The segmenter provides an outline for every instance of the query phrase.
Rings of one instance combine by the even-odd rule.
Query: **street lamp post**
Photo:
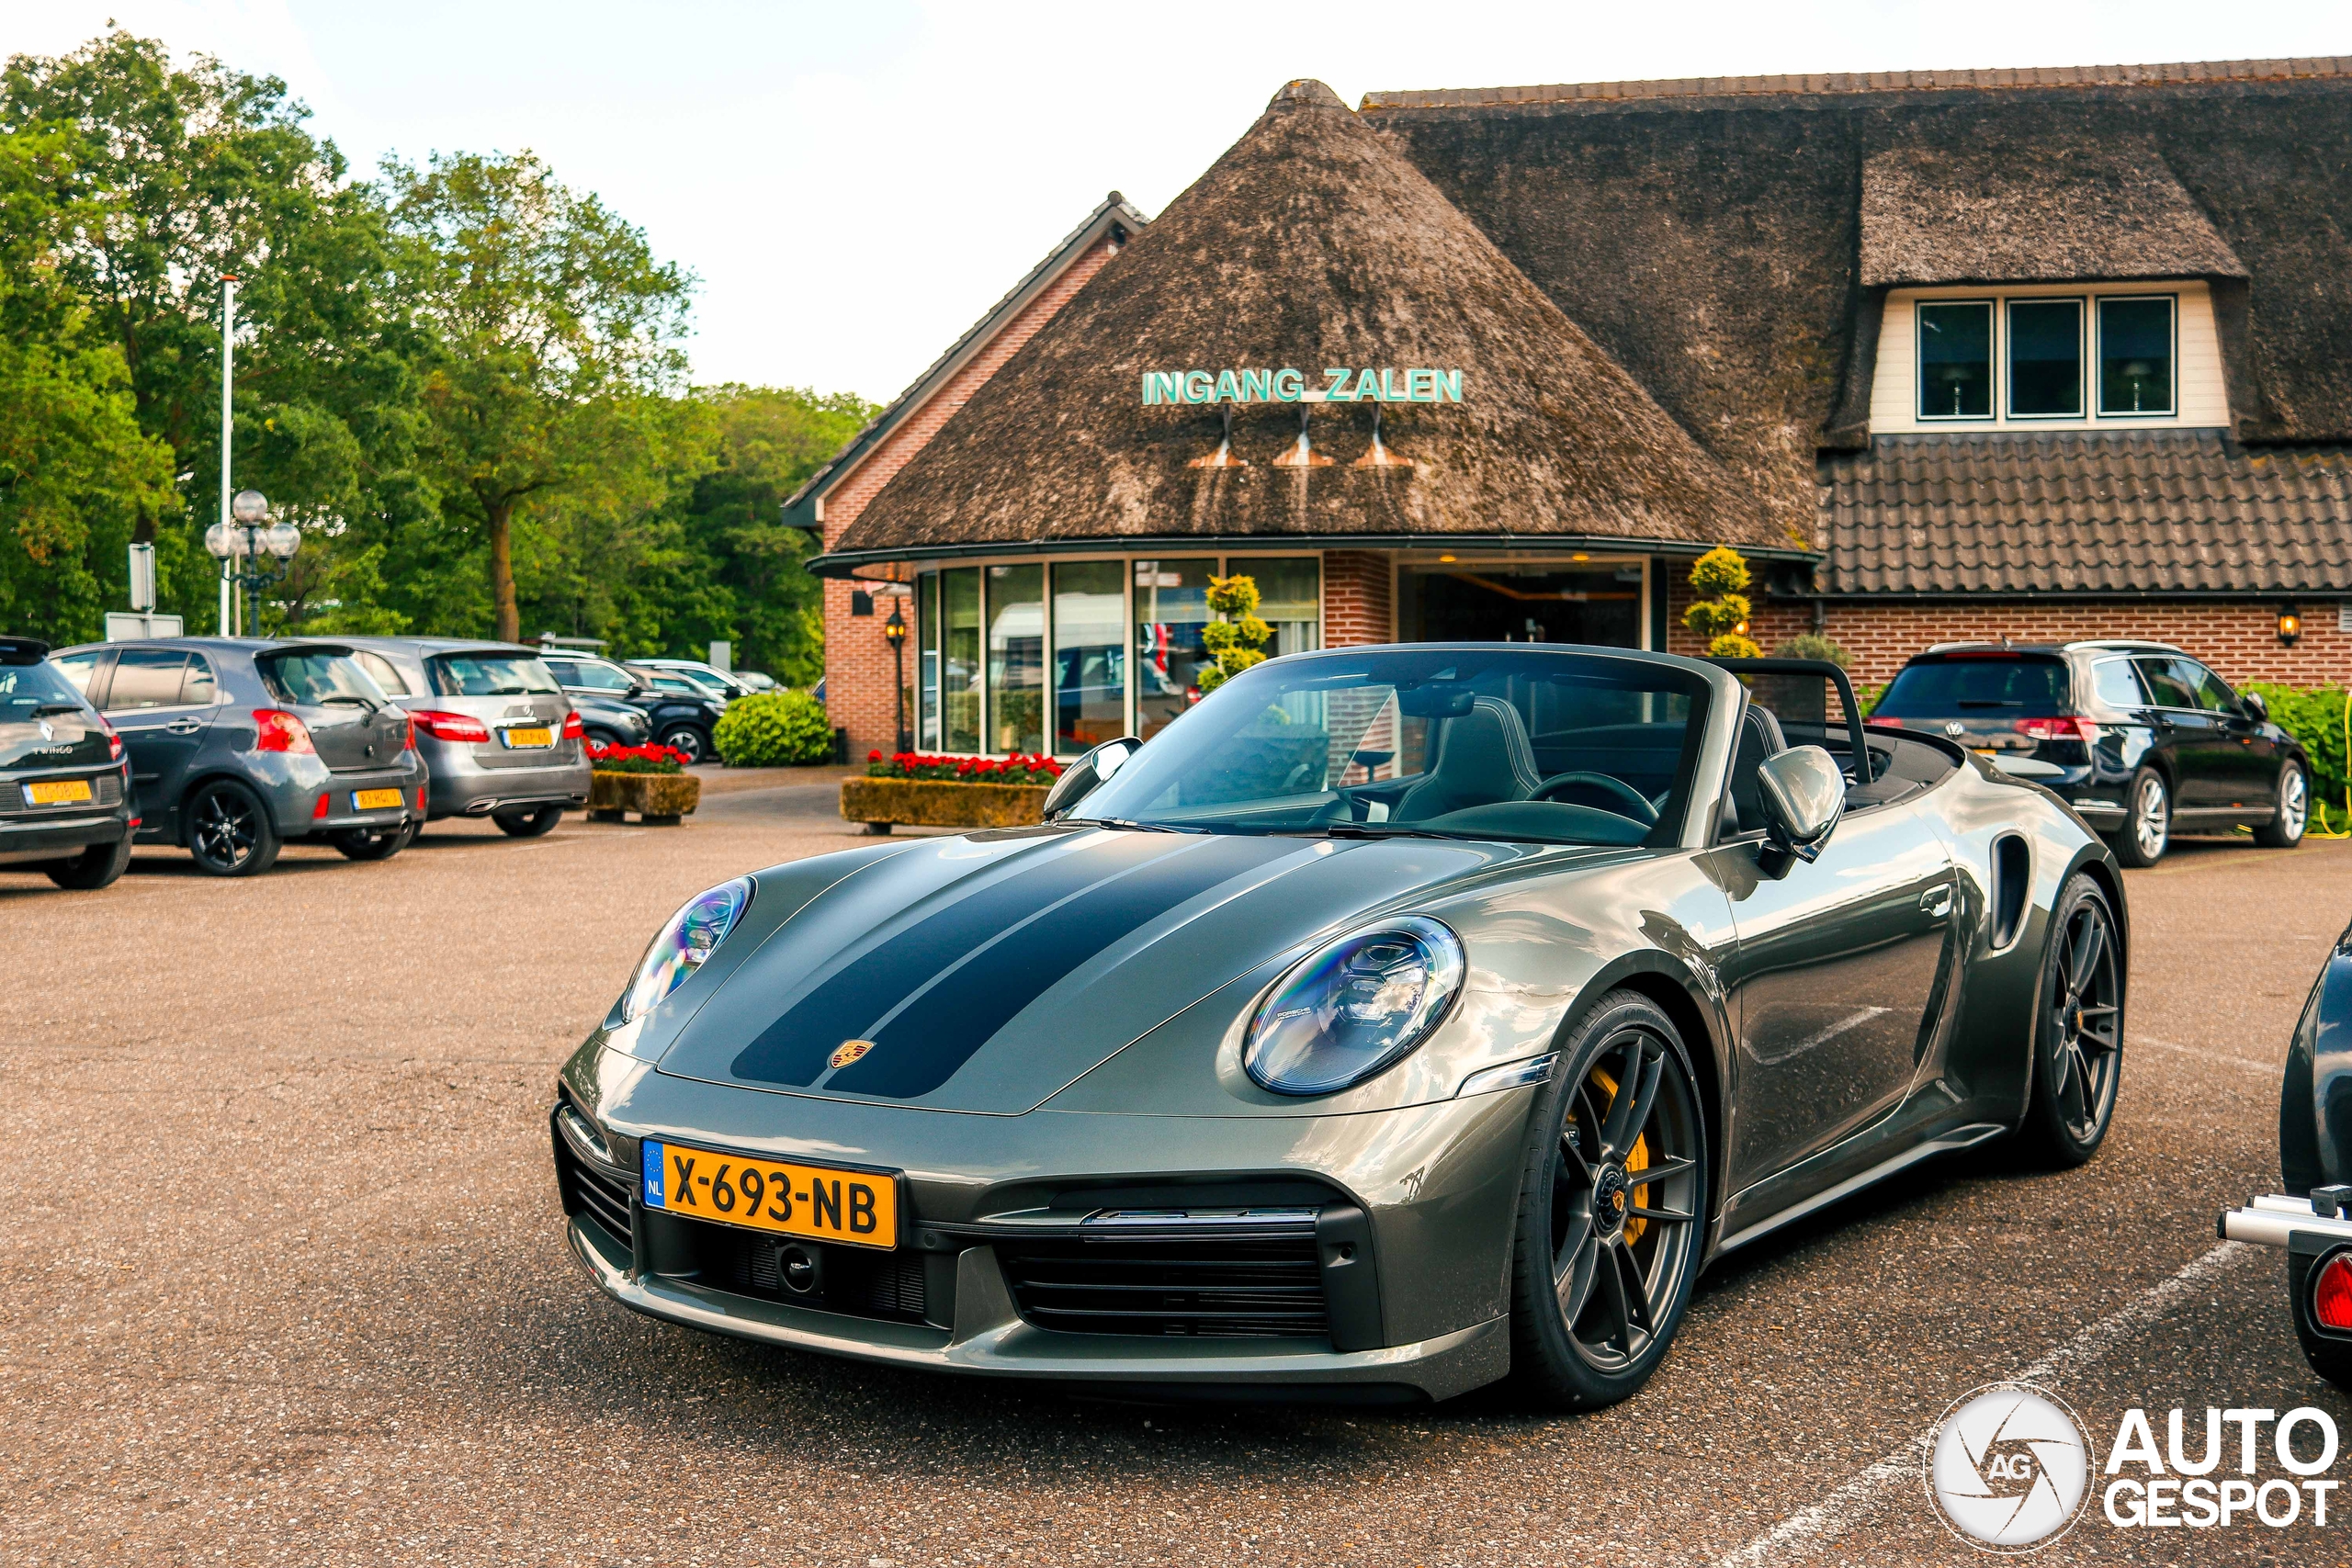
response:
[[[227,585],[233,583],[239,590],[234,625],[224,627],[224,635],[243,635],[243,604],[249,597],[256,606],[256,630],[260,591],[284,579],[301,543],[300,528],[289,522],[267,523],[268,502],[258,491],[247,490],[236,493],[230,505],[231,519],[209,527],[204,540],[208,552],[221,563],[225,597]]]
[[[913,750],[907,725],[904,677],[904,647],[909,629],[901,610],[903,595],[894,595],[890,614],[882,629],[893,653],[894,660],[895,750],[902,753]]]

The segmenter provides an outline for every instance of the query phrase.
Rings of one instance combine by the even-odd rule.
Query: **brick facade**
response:
[[[1385,643],[1395,637],[1391,558],[1384,552],[1332,551],[1323,557],[1323,647],[1329,648]]]
[[[1091,247],[1014,317],[922,407],[901,422],[847,477],[824,495],[823,536],[830,550],[867,503],[970,397],[1116,254],[1117,245],[1106,239]],[[893,654],[882,630],[890,608],[888,598],[877,598],[873,617],[851,615],[852,595],[865,585],[832,578],[824,582],[825,651],[828,712],[833,725],[848,728],[851,758],[861,761],[869,750],[891,750],[894,743]],[[911,683],[917,668],[910,634],[905,662],[906,679]],[[911,626],[916,613],[910,597],[902,611]],[[914,723],[912,689],[907,693],[909,727]]]

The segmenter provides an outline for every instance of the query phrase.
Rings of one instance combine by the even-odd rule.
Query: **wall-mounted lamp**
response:
[[[2280,610],[2277,622],[2277,636],[2282,647],[2291,648],[2295,646],[2301,636],[2301,619],[2296,606],[2290,603]]]

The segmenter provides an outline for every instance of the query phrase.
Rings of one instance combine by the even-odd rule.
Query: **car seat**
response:
[[[1493,696],[1478,696],[1466,713],[1444,720],[1427,775],[1399,799],[1394,820],[1422,820],[1470,807],[1528,799],[1540,781],[1530,739],[1519,713],[1510,704]]]

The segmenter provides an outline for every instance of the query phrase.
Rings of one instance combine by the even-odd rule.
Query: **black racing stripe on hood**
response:
[[[1132,866],[1182,848],[1184,843],[1156,833],[1119,832],[1102,835],[1091,845],[1057,855],[983,887],[956,895],[947,906],[849,963],[796,1002],[740,1053],[729,1070],[739,1079],[806,1087],[826,1071],[828,1056],[845,1040],[862,1037],[918,986],[991,938],[1043,908]]]
[[[940,1087],[1023,1010],[1096,954],[1209,889],[1301,849],[1295,840],[1223,837],[1189,845],[1044,913],[920,995],[875,1035],[875,1050],[828,1080],[828,1089],[884,1098],[916,1098]]]

